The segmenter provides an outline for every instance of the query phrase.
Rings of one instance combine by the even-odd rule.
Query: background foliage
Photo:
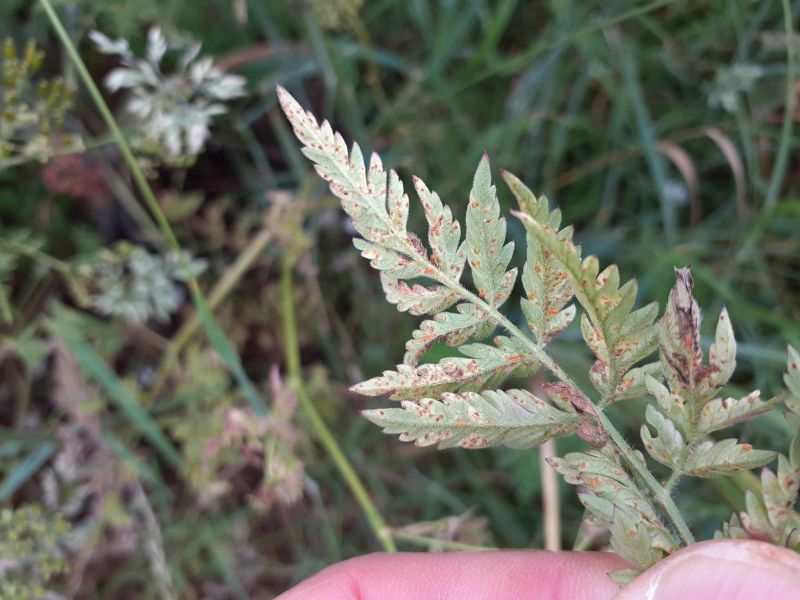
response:
[[[543,546],[540,464],[535,452],[505,449],[435,452],[392,442],[357,414],[377,404],[348,392],[348,387],[400,362],[413,321],[384,302],[380,282],[350,244],[354,231],[323,184],[311,173],[277,107],[276,83],[398,171],[410,190],[412,173],[430,183],[462,220],[472,174],[483,151],[563,209],[565,222],[575,223],[583,249],[639,278],[640,298],[666,301],[675,265],[692,264],[698,301],[713,316],[725,303],[739,339],[739,366],[729,394],[777,390],[785,363],[784,343],[800,344],[797,136],[793,134],[798,86],[785,29],[785,9],[800,15],[800,2],[729,0],[631,2],[391,1],[284,2],[275,0],[143,1],[57,0],[55,7],[95,80],[101,83],[120,63],[91,42],[90,31],[128,40],[134,55],[145,56],[151,25],[170,36],[196,39],[222,72],[245,77],[246,96],[230,99],[213,119],[202,151],[182,162],[137,144],[155,196],[184,253],[176,253],[141,193],[39,3],[11,0],[0,5],[0,35],[11,37],[20,57],[31,39],[45,55],[25,92],[30,110],[49,110],[65,138],[31,127],[7,76],[0,101],[14,137],[13,154],[0,154],[0,485],[4,528],[50,532],[15,566],[65,597],[270,597],[328,563],[380,548],[304,402],[310,399],[403,549]],[[692,481],[681,506],[699,537],[710,537],[733,508],[743,509],[750,480]],[[740,440],[784,451],[792,430],[778,414],[741,426]],[[563,485],[563,544],[599,548],[603,538],[577,529],[584,509]],[[591,363],[575,324],[560,335],[558,362],[585,373]],[[643,404],[623,403],[611,409],[633,438],[644,413]],[[139,131],[127,112],[124,95],[103,91],[128,138]],[[524,263],[525,232],[517,220],[508,219],[508,234],[517,244],[511,267]],[[76,91],[37,104],[35,92],[41,80]],[[193,285],[176,265],[191,259],[205,302],[193,302]],[[452,350],[436,345],[425,359],[438,361]],[[500,208],[505,214],[513,198],[499,185]],[[713,320],[703,326],[703,345],[713,341]],[[582,448],[579,442],[562,441],[559,454]],[[424,223],[423,211],[411,208],[411,225]],[[80,139],[87,152],[68,155]]]

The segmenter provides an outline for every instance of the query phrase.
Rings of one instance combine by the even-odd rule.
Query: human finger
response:
[[[585,552],[505,551],[490,551],[473,553],[422,553],[370,554],[333,565],[280,596],[280,600],[417,600],[475,599],[487,600],[511,598],[529,600],[546,599],[609,600],[620,588],[607,577],[609,572],[630,566],[617,556],[609,553]]]

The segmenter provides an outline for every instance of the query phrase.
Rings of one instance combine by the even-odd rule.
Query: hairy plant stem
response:
[[[334,437],[315,407],[304,387],[302,381],[300,354],[294,306],[293,287],[293,271],[295,262],[288,252],[282,261],[280,286],[285,356],[290,385],[297,395],[298,400],[311,423],[317,437],[338,469],[355,497],[376,537],[387,552],[396,552],[396,547],[389,528],[371,499],[368,492]]]
[[[682,471],[680,469],[676,469],[672,471],[670,476],[666,482],[663,487],[670,493],[677,483],[682,475]]]

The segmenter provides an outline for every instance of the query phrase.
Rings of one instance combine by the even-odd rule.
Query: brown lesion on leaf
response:
[[[693,278],[689,267],[675,268],[676,283],[669,296],[668,308],[676,322],[677,328],[677,347],[672,351],[665,349],[662,342],[662,348],[666,359],[672,369],[689,385],[697,385],[710,374],[712,368],[702,364],[702,351],[700,345],[700,334],[701,314],[699,306],[693,295]]]
[[[699,307],[693,296],[692,292],[694,283],[690,268],[686,267],[676,268],[676,284],[670,295],[670,302],[677,316],[680,337],[687,350],[694,353],[700,351],[700,334],[699,330],[701,318]]]
[[[407,235],[407,240],[414,249],[416,253],[425,258],[427,258],[427,253],[425,248],[422,242],[419,237],[414,234],[409,232]]]
[[[549,395],[557,397],[563,401],[569,402],[578,414],[582,417],[576,431],[580,438],[596,448],[601,448],[606,445],[608,438],[606,431],[600,424],[597,412],[589,399],[573,386],[563,382],[545,384],[544,389]]]
[[[576,431],[578,437],[595,448],[601,448],[605,446],[608,440],[607,432],[595,421],[588,418],[584,417],[579,424]]]

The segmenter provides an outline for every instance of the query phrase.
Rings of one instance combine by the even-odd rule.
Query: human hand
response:
[[[731,600],[757,598],[761,600],[783,600],[800,599],[800,554],[762,542],[734,540],[721,540],[698,543],[678,552],[643,574],[621,591],[607,576],[608,572],[629,566],[621,559],[611,553],[585,552],[504,551],[473,553],[420,553],[374,554],[355,558],[329,567],[280,596],[279,600],[431,600],[549,599],[602,600],[613,598],[620,600],[644,599],[651,600]]]

